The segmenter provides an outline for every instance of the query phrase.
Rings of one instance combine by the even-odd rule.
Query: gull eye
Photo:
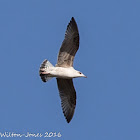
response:
[[[80,71],[79,74],[82,74]]]

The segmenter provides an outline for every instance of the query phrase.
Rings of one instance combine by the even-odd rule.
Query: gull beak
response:
[[[83,77],[86,78],[88,77],[84,75]]]

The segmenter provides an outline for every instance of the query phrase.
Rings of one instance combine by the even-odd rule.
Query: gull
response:
[[[75,20],[74,17],[72,17],[68,25],[65,33],[65,37],[63,41],[60,49],[59,52],[56,66],[54,67],[49,61],[45,59],[42,63],[40,67],[39,74],[43,82],[47,82],[49,80],[54,77],[56,77],[59,93],[61,100],[61,104],[64,115],[68,123],[70,122],[73,117],[76,105],[76,92],[73,83],[73,78],[82,77],[86,77],[83,73],[73,68],[73,61],[76,53],[79,47],[79,34],[77,25]]]

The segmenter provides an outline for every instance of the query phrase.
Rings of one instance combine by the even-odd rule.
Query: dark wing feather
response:
[[[65,117],[68,123],[70,122],[73,116],[75,110],[76,102],[76,93],[75,88],[74,88],[72,79],[65,79],[57,78],[57,83],[60,95],[61,100],[61,104],[63,111]]]
[[[73,65],[73,63],[74,57],[79,47],[79,34],[77,25],[75,20],[72,16],[72,18],[70,22],[67,27],[67,29],[65,33],[65,38],[60,49],[58,57],[57,64],[56,66],[61,67],[72,67]]]

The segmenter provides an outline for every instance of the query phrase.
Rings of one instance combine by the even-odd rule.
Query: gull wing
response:
[[[67,27],[67,29],[65,33],[65,37],[63,42],[59,51],[58,58],[56,66],[61,67],[72,67],[73,65],[73,63],[74,57],[79,47],[79,34],[77,25],[75,19],[72,17],[70,22]]]
[[[70,122],[73,116],[75,110],[76,102],[76,93],[73,83],[72,79],[65,79],[57,78],[57,83],[58,87],[61,100],[61,104],[64,115],[68,123]]]

